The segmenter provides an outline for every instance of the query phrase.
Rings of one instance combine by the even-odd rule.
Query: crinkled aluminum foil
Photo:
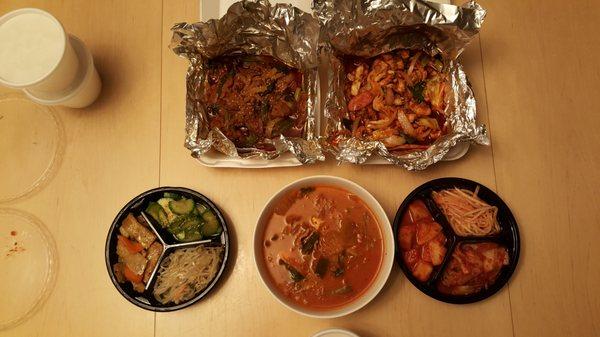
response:
[[[186,123],[186,147],[191,150],[194,157],[200,156],[212,148],[231,157],[275,159],[283,152],[291,151],[302,164],[311,163],[324,159],[318,140],[316,127],[317,109],[318,52],[319,22],[315,17],[290,5],[278,4],[272,7],[267,0],[244,0],[233,4],[221,19],[196,23],[178,23],[172,29],[173,35],[170,47],[178,55],[186,58],[191,62],[187,74]],[[300,138],[282,136],[273,140],[274,152],[254,148],[248,149],[237,148],[220,130],[209,128],[204,107],[199,100],[205,90],[203,86],[208,60],[220,56],[243,55],[270,55],[291,67],[298,69],[303,73],[302,89],[308,94],[307,111],[307,123],[304,129],[304,136]]]
[[[411,170],[421,170],[442,159],[447,152],[459,142],[469,141],[483,145],[489,145],[489,139],[484,125],[476,125],[476,101],[463,69],[456,59],[471,40],[478,33],[486,13],[477,3],[471,1],[462,6],[456,6],[416,0],[314,0],[313,7],[322,25],[320,48],[326,57],[330,69],[328,75],[329,88],[325,108],[326,128],[323,146],[336,156],[336,160],[362,164],[371,156],[376,153],[391,162]],[[449,132],[437,140],[426,150],[400,155],[389,152],[382,143],[351,138],[344,138],[335,147],[326,140],[332,132],[343,129],[341,118],[345,115],[347,106],[344,91],[345,72],[341,58],[346,54],[367,58],[395,50],[400,48],[424,50],[431,55],[441,54],[448,72],[451,93],[447,98],[446,116]]]

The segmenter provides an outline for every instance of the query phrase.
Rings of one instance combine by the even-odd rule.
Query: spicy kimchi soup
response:
[[[281,293],[290,300],[304,307],[315,310],[329,310],[342,306],[360,297],[371,286],[379,271],[383,257],[383,242],[381,230],[373,212],[358,196],[340,188],[328,186],[311,186],[295,190],[286,195],[277,202],[265,228],[263,239],[263,253],[264,261],[271,279]]]

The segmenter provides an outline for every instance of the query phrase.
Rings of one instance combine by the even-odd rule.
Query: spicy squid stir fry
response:
[[[283,135],[289,137],[298,137],[302,135],[307,116],[306,106],[307,96],[302,89],[302,72],[289,67],[271,57],[263,56],[234,56],[223,57],[209,61],[207,75],[205,81],[205,92],[200,101],[205,107],[209,125],[211,129],[217,128],[239,148],[259,148],[267,150],[274,150],[273,146],[267,140]]]
[[[425,149],[447,131],[445,123],[446,94],[449,90],[446,75],[443,71],[443,63],[437,58],[431,57],[422,51],[401,49],[366,60],[362,59],[353,59],[346,63],[347,82],[344,89],[347,101],[347,116],[343,120],[345,130],[341,133],[363,140],[372,141],[381,141],[389,150],[406,151]]]

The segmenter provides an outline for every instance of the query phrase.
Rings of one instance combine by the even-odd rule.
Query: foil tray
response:
[[[210,167],[249,168],[293,167],[302,165],[292,154],[286,153],[273,160],[232,158],[225,155],[214,150],[211,150],[197,159],[203,165]],[[202,21],[219,18],[226,13],[230,5],[239,0],[216,0],[214,1],[200,1],[200,7],[199,20]],[[445,161],[451,161],[456,160],[464,156],[468,151],[470,147],[469,143],[459,143],[451,150],[446,155],[442,160]],[[286,3],[289,3],[307,12],[311,11],[312,0],[287,0]],[[378,156],[373,156],[364,164],[379,165],[391,165],[390,162]],[[320,94],[317,98],[317,130],[320,130],[321,106]],[[439,3],[450,4],[453,3],[448,0],[432,0]],[[321,78],[326,78],[326,75],[322,73],[325,69],[321,69],[319,76]],[[273,4],[278,1],[272,1]]]

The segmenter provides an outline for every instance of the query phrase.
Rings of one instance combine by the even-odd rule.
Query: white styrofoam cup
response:
[[[26,89],[47,92],[56,92],[63,91],[71,85],[77,73],[79,65],[77,56],[61,23],[53,16],[47,12],[34,8],[23,8],[8,13],[0,17],[0,44],[3,48],[0,52],[0,84],[16,89]]]
[[[45,105],[58,105],[75,108],[82,108],[88,106],[94,102],[100,94],[101,88],[101,80],[95,67],[92,54],[81,40],[71,34],[69,38],[79,61],[80,66],[72,85],[67,90],[57,93],[50,93],[27,89],[23,90],[30,99],[37,103]]]

